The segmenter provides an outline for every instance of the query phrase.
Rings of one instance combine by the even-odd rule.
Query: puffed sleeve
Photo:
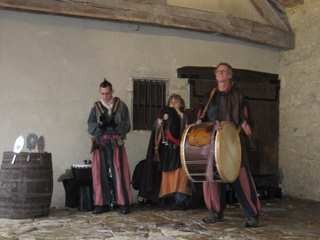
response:
[[[121,103],[121,109],[120,116],[121,118],[118,124],[117,125],[116,130],[120,135],[124,140],[126,136],[126,134],[130,131],[131,127],[131,124],[129,111],[127,106],[125,103]]]
[[[101,130],[98,126],[97,116],[95,107],[93,107],[90,112],[89,117],[87,121],[88,127],[88,131],[91,136],[96,137],[100,136],[102,134]]]

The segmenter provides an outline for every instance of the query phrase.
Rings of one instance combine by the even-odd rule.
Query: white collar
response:
[[[101,99],[100,100],[101,104],[109,110],[107,111],[111,111],[113,107],[114,102],[114,98],[112,98],[110,102],[107,103],[105,102]]]

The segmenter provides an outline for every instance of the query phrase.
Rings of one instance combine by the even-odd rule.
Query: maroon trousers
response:
[[[114,201],[119,206],[128,206],[133,203],[133,198],[130,179],[130,171],[126,151],[124,146],[118,146],[116,143],[119,136],[115,135],[107,135],[107,134],[101,137],[100,148],[92,152],[92,175],[93,181],[94,203],[95,206],[111,205]]]
[[[243,210],[246,217],[255,217],[259,215],[261,209],[261,205],[258,196],[254,182],[251,176],[249,171],[246,167],[242,167],[240,171],[240,175],[236,181],[230,184],[235,193],[238,200]],[[218,213],[222,213],[226,206],[226,196],[225,198],[226,190],[226,184],[212,181],[208,181],[203,183],[203,190],[205,203],[208,210],[214,212]]]

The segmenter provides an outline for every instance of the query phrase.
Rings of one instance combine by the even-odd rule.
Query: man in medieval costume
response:
[[[244,98],[240,91],[232,81],[232,67],[227,63],[220,63],[217,67],[215,72],[217,84],[217,88],[211,92],[207,107],[201,117],[208,121],[215,123],[215,129],[217,130],[221,128],[221,121],[227,121],[232,122],[237,128],[241,129],[240,137],[242,156],[242,163],[239,176],[234,182],[230,184],[243,210],[246,219],[245,224],[246,227],[258,227],[258,219],[261,208],[254,182],[249,169],[245,143],[246,138],[250,138],[252,134],[251,128],[248,123],[248,110],[244,102]],[[223,213],[226,206],[226,184],[214,181],[212,179],[208,179],[203,185],[204,200],[209,211],[209,216],[203,219],[205,223],[213,223],[223,221]]]
[[[92,175],[93,181],[94,203],[95,207],[93,213],[97,214],[105,212],[115,207],[119,207],[121,213],[127,214],[133,199],[130,181],[130,171],[124,142],[126,135],[130,130],[130,120],[128,108],[125,103],[118,98],[113,96],[113,88],[111,83],[105,80],[99,85],[100,100],[94,103],[88,119],[88,131],[92,138]]]

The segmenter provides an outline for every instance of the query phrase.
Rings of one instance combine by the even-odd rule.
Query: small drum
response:
[[[72,172],[74,176],[74,179],[79,183],[83,185],[91,185],[92,181],[92,175],[91,168],[92,168],[91,164],[87,163],[81,163],[77,164],[72,164]]]
[[[210,180],[211,178],[215,181],[230,183],[236,180],[239,175],[241,164],[241,146],[239,132],[238,130],[232,122],[221,122],[222,129],[215,131],[213,123],[205,122],[200,124],[192,124],[186,128],[182,136],[180,150],[181,162],[190,180],[194,182],[204,182]]]

